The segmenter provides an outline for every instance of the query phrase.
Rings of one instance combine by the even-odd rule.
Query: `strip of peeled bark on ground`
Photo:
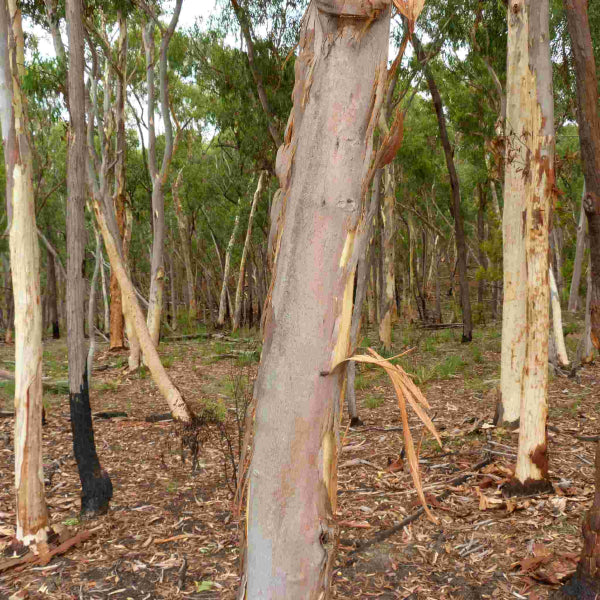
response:
[[[333,515],[336,505],[338,427],[341,395],[345,369],[332,370],[349,355],[354,278],[357,262],[356,243],[365,229],[366,198],[378,163],[372,152],[372,138],[384,97],[390,10],[388,1],[366,6],[362,2],[311,1],[303,21],[293,97],[294,105],[277,159],[277,172],[282,190],[274,245],[276,258],[272,283],[265,309],[262,361],[255,389],[257,403],[253,457],[249,472],[247,543],[240,598],[317,598],[328,592],[337,536]]]

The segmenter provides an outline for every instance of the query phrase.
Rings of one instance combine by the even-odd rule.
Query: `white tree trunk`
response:
[[[392,344],[392,334],[393,326],[397,318],[397,307],[395,297],[395,249],[394,238],[396,231],[394,220],[395,194],[395,182],[393,164],[389,164],[384,169],[383,180],[384,184],[383,205],[381,210],[382,222],[381,249],[382,254],[383,280],[381,304],[382,311],[379,327],[379,338],[386,351],[390,351]]]
[[[46,541],[48,529],[48,512],[45,499],[43,470],[42,447],[42,318],[40,295],[39,253],[32,174],[32,159],[27,128],[28,124],[21,84],[24,73],[24,46],[21,13],[15,0],[9,0],[0,7],[0,55],[0,68],[3,80],[2,95],[11,94],[12,111],[8,118],[3,114],[2,123],[10,123],[5,156],[7,176],[7,197],[12,213],[9,239],[15,311],[15,429],[14,433],[17,540],[27,545]],[[6,97],[2,104],[4,109],[9,102]]]
[[[507,139],[507,170],[512,171],[519,163],[517,156],[523,156],[519,175],[524,185],[521,209],[521,221],[517,230],[525,237],[525,257],[526,295],[525,300],[526,322],[520,342],[524,347],[524,359],[519,366],[522,390],[518,455],[512,489],[514,493],[531,493],[552,489],[548,477],[547,437],[546,433],[548,386],[549,292],[549,231],[554,180],[554,121],[552,79],[549,40],[549,11],[548,0],[521,0],[511,4],[509,10],[508,108],[507,125],[511,130]],[[523,70],[516,73],[510,69],[517,55],[525,62]],[[516,108],[520,109],[518,113],[511,111]]]

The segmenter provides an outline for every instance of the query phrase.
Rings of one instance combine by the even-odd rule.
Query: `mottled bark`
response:
[[[259,177],[257,188],[254,195],[249,216],[248,225],[243,249],[240,264],[240,270],[235,298],[235,305],[233,319],[233,331],[236,331],[240,325],[240,321],[242,305],[242,298],[244,286],[244,279],[247,259],[252,232],[252,228],[257,205],[264,188],[267,171],[262,171]]]
[[[66,12],[69,35],[68,81],[70,124],[68,141],[67,192],[67,331],[69,374],[69,399],[74,451],[82,487],[81,502],[81,514],[91,516],[106,513],[112,496],[112,483],[107,473],[101,469],[95,446],[89,391],[84,330],[84,313],[85,283],[83,270],[86,240],[85,213],[86,180],[86,126],[85,122],[84,41],[83,8],[82,0],[66,0]]]
[[[253,458],[249,473],[247,547],[240,597],[248,599],[325,598],[328,592],[336,542],[337,448],[340,404],[345,370],[339,364],[349,356],[354,280],[358,258],[357,241],[365,227],[365,203],[373,172],[372,137],[384,95],[390,12],[388,3],[370,4],[312,0],[303,21],[293,98],[294,106],[277,160],[277,170],[283,195],[273,279],[266,305],[262,360],[255,390],[257,401]]]
[[[423,65],[425,75],[432,98],[438,122],[440,136],[450,180],[452,196],[452,202],[450,208],[454,221],[457,252],[461,307],[463,319],[463,329],[462,342],[468,342],[472,341],[472,319],[467,267],[467,246],[464,228],[464,221],[461,211],[461,204],[460,185],[454,161],[454,152],[451,145],[447,129],[442,99],[431,70],[426,61],[426,55],[417,37],[413,34],[412,43],[419,60]]]
[[[588,221],[588,228],[590,244],[590,258],[592,277],[592,288],[590,312],[591,318],[591,337],[596,349],[600,349],[600,121],[598,83],[594,54],[587,11],[587,0],[564,0],[576,76],[578,128],[586,190],[583,205]]]
[[[508,9],[509,33],[507,90],[507,140],[505,206],[518,214],[518,233],[524,237],[524,253],[512,258],[523,263],[526,283],[525,294],[519,300],[524,304],[525,322],[519,343],[524,360],[515,366],[521,389],[519,442],[515,477],[506,489],[507,493],[531,493],[552,488],[548,478],[547,434],[546,430],[548,387],[549,291],[549,232],[554,185],[554,125],[552,79],[549,39],[549,11],[548,0],[515,0]],[[504,246],[505,256],[513,250]],[[510,326],[517,329],[517,324],[508,322]]]
[[[24,41],[20,11],[15,0],[1,0],[0,5],[0,79],[3,84],[0,88],[3,132],[5,142],[6,194],[11,216],[9,238],[15,306],[15,426],[14,433],[17,540],[26,545],[47,541],[48,512],[45,500],[42,451],[42,319],[40,296],[39,251],[35,214],[34,190],[32,178],[33,168],[25,101],[21,85],[24,74]]]

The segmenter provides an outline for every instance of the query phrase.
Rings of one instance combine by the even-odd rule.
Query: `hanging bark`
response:
[[[462,342],[468,342],[472,341],[472,319],[467,267],[467,247],[463,216],[461,212],[461,204],[460,185],[454,161],[454,152],[451,146],[446,124],[446,118],[444,112],[442,99],[431,70],[426,61],[426,56],[423,48],[417,37],[413,34],[412,42],[419,61],[423,64],[424,71],[436,113],[443,148],[450,180],[452,196],[451,213],[454,219],[457,252],[461,307],[463,319],[463,329]]]
[[[583,204],[586,194],[585,181],[584,183],[582,197],[582,206],[580,212],[580,216],[577,229],[576,248],[576,252],[574,260],[573,271],[570,289],[568,308],[569,312],[575,312],[579,309],[580,303],[580,299],[579,290],[581,279],[586,239],[586,216]]]
[[[146,78],[148,102],[147,106],[148,118],[148,165],[152,182],[153,238],[151,264],[151,279],[147,322],[152,341],[158,347],[160,336],[160,324],[163,306],[164,284],[165,277],[164,264],[165,221],[164,214],[164,188],[169,172],[171,161],[177,141],[174,137],[170,108],[168,74],[168,48],[178,22],[183,0],[176,0],[173,16],[167,28],[151,19],[143,29],[143,39],[146,58],[147,80]],[[165,146],[160,167],[157,164],[156,152],[154,67],[155,61],[154,33],[157,23],[161,31],[161,38],[159,56],[159,87],[161,115],[165,131]]]
[[[0,4],[0,65],[2,124],[5,147],[6,195],[10,220],[9,240],[15,308],[15,427],[14,434],[17,540],[25,545],[46,542],[48,530],[48,512],[45,499],[42,452],[42,322],[40,295],[39,251],[35,214],[32,159],[25,102],[21,85],[24,74],[24,43],[21,15],[15,0],[3,0]]]
[[[119,233],[122,240],[125,232],[125,196],[126,174],[126,155],[127,145],[126,141],[125,102],[127,83],[127,21],[122,10],[118,10],[119,36],[117,50],[118,59],[117,78],[117,89],[115,106],[117,146],[117,154],[115,168],[115,194],[114,201]],[[121,292],[115,274],[111,273],[110,283],[111,297],[110,314],[111,318],[110,337],[110,350],[120,350],[125,347],[124,330],[124,319]],[[124,260],[127,261],[127,254],[124,254]]]
[[[216,325],[217,329],[224,328],[227,308],[228,282],[231,260],[231,256],[237,233],[239,226],[240,217],[239,212],[236,215],[232,234],[227,247],[225,257],[225,262],[223,272],[223,279],[220,296],[219,311]]]
[[[184,259],[184,263],[186,276],[186,285],[188,305],[188,312],[190,320],[194,320],[197,315],[197,307],[195,294],[194,277],[193,273],[187,220],[182,208],[181,201],[179,194],[183,173],[183,167],[178,173],[172,188],[173,200],[180,237],[182,254]],[[175,313],[173,310],[173,318],[175,318]]]
[[[578,128],[586,190],[583,205],[588,221],[588,228],[590,243],[590,254],[592,290],[590,313],[591,317],[592,341],[596,349],[600,349],[600,121],[598,83],[594,54],[588,18],[586,0],[563,0],[567,16],[567,21],[576,73]]]
[[[240,321],[242,305],[242,300],[244,285],[244,280],[247,258],[252,232],[253,221],[257,205],[264,188],[267,171],[261,171],[251,207],[245,241],[240,262],[240,271],[236,290],[234,314],[233,319],[233,331],[236,331],[240,325]]]
[[[279,216],[274,273],[265,309],[265,339],[255,392],[257,400],[253,457],[249,471],[247,543],[240,598],[323,598],[327,597],[337,535],[334,518],[336,507],[338,426],[345,367],[340,365],[350,352],[350,329],[358,246],[364,256],[364,245],[356,243],[365,227],[366,196],[375,170],[385,165],[373,160],[372,137],[384,95],[390,12],[388,2],[378,2],[376,6],[358,1],[312,0],[303,21],[296,68],[294,106],[277,160],[277,170],[283,194]]]
[[[396,232],[394,224],[395,192],[395,181],[393,164],[389,164],[384,169],[384,185],[383,204],[381,212],[382,222],[381,244],[383,280],[380,324],[379,329],[379,338],[386,351],[391,351],[393,326],[397,318],[395,291],[395,248],[394,239]]]
[[[86,178],[86,126],[85,122],[84,43],[83,7],[81,0],[66,0],[66,13],[69,36],[68,79],[70,124],[68,139],[67,187],[68,192],[66,225],[67,229],[67,332],[69,375],[69,399],[74,451],[82,487],[81,502],[81,515],[93,516],[107,512],[113,491],[110,477],[101,468],[95,445],[90,402],[84,331],[84,313],[85,283],[83,270],[86,240],[85,213]],[[94,335],[91,329],[90,338]]]
[[[509,30],[507,92],[507,141],[505,203],[505,214],[514,212],[518,213],[517,233],[525,238],[524,254],[515,256],[512,249],[506,246],[503,251],[524,264],[525,293],[519,300],[524,304],[525,322],[518,345],[524,360],[515,369],[521,387],[519,443],[515,476],[506,489],[507,493],[526,494],[552,489],[548,476],[547,435],[546,431],[548,386],[549,288],[549,232],[554,185],[554,120],[551,65],[549,39],[549,11],[548,0],[523,0],[512,4],[508,10]],[[509,326],[518,329],[518,324],[508,322]],[[506,289],[505,302],[510,293]]]

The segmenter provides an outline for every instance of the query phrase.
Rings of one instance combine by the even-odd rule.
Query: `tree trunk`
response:
[[[93,360],[96,348],[96,343],[95,326],[97,307],[97,286],[102,258],[102,240],[95,223],[93,222],[95,242],[95,262],[93,274],[90,286],[90,291],[88,303],[88,327],[90,342],[87,358],[87,364],[86,368],[88,383],[88,387],[91,387],[92,379]]]
[[[394,220],[395,196],[395,181],[393,164],[389,164],[384,169],[384,187],[383,204],[381,213],[382,221],[381,249],[382,253],[383,280],[381,317],[379,331],[380,340],[386,351],[390,352],[392,344],[392,330],[397,317],[395,294],[395,248],[394,239],[396,232]]]
[[[51,253],[47,253],[47,292],[48,300],[49,318],[52,328],[52,335],[53,339],[60,339],[60,329],[58,317],[58,301],[57,292],[56,267],[54,257]]]
[[[590,311],[591,319],[591,338],[596,349],[600,349],[600,123],[598,83],[594,54],[588,19],[586,0],[564,0],[575,68],[577,89],[577,108],[581,153],[586,190],[583,205],[588,221],[592,290]]]
[[[566,347],[565,342],[562,323],[562,314],[558,290],[552,268],[549,268],[549,279],[551,307],[553,334],[557,357],[560,366],[566,367],[570,364]]]
[[[585,211],[583,207],[583,202],[586,195],[586,188],[584,183],[582,195],[582,204],[579,221],[577,229],[576,248],[569,298],[568,307],[569,312],[575,312],[579,309],[580,303],[579,287],[580,287],[581,278],[586,241],[586,218]]]
[[[68,190],[66,223],[67,231],[67,332],[69,375],[69,399],[74,451],[82,487],[81,504],[81,515],[92,516],[107,512],[112,495],[112,483],[107,473],[101,469],[95,446],[89,392],[84,331],[84,316],[85,282],[83,274],[86,239],[85,213],[86,175],[86,126],[85,122],[84,41],[83,8],[82,0],[66,0],[66,14],[69,36],[69,63],[68,76],[70,127],[68,138],[67,186]]]
[[[223,271],[223,280],[220,297],[218,318],[216,324],[217,328],[224,328],[227,308],[228,283],[232,252],[239,225],[240,218],[239,211],[235,218],[233,231],[226,250],[225,259],[225,263]]]
[[[149,332],[154,345],[158,347],[160,336],[160,326],[163,304],[165,274],[164,269],[164,250],[165,230],[164,207],[164,189],[176,143],[174,139],[170,113],[167,51],[178,22],[183,0],[176,0],[174,12],[168,27],[163,32],[160,45],[159,64],[159,88],[162,120],[165,130],[165,148],[159,169],[156,160],[155,107],[154,65],[154,38],[155,24],[152,20],[143,28],[143,39],[146,57],[149,135],[148,162],[152,184],[153,239],[151,265],[151,279],[147,320]]]
[[[110,315],[109,294],[107,282],[106,271],[104,263],[104,258],[101,253],[100,268],[103,303],[104,314],[103,323],[103,331],[105,335],[110,335]],[[102,253],[102,247],[101,250]]]
[[[552,79],[549,39],[549,11],[548,0],[523,0],[517,4],[513,3],[508,9],[509,30],[507,92],[507,145],[505,203],[505,212],[517,213],[517,235],[524,237],[524,253],[515,257],[512,248],[505,246],[504,252],[523,264],[525,277],[525,293],[519,297],[525,317],[524,328],[518,333],[522,336],[514,341],[524,359],[514,367],[521,386],[519,443],[515,477],[507,488],[507,493],[526,494],[553,489],[548,478],[547,431],[549,304],[549,233],[552,199],[554,192],[554,125]],[[510,321],[506,323],[517,331],[519,325]],[[515,355],[507,357],[509,362]]]
[[[435,109],[443,148],[450,180],[452,195],[451,213],[454,219],[456,244],[457,250],[460,293],[460,301],[463,319],[463,329],[462,342],[468,342],[472,341],[472,319],[467,268],[467,248],[463,217],[461,211],[461,205],[460,186],[458,176],[454,162],[454,152],[451,146],[448,134],[442,100],[440,93],[430,68],[426,63],[426,55],[417,37],[413,35],[412,42],[419,60],[424,66],[424,71]]]
[[[487,256],[483,246],[486,240],[485,231],[485,220],[486,204],[487,198],[482,185],[478,185],[478,197],[479,195],[477,222],[478,243],[479,260],[480,264],[483,269],[487,269],[488,265]],[[480,277],[478,284],[478,302],[480,305],[480,310],[483,310],[484,296],[486,281],[483,277]]]
[[[192,322],[197,316],[197,306],[196,302],[194,281],[187,221],[186,217],[183,211],[179,194],[179,189],[182,181],[183,169],[180,169],[172,188],[173,200],[180,235],[182,256],[183,254],[186,277],[186,285],[189,317]],[[175,318],[175,312],[173,312],[173,318]]]
[[[127,83],[127,21],[122,10],[118,10],[119,36],[117,54],[118,52],[117,88],[115,108],[116,118],[117,152],[115,171],[115,196],[114,201],[118,228],[122,240],[125,232],[125,196],[126,174],[126,155],[127,145],[126,141],[125,102]],[[110,350],[120,350],[125,347],[124,332],[124,318],[121,292],[115,275],[111,272],[111,301],[110,314],[111,318],[110,337]],[[127,261],[127,254],[124,254],[124,260]]]
[[[240,270],[236,292],[233,322],[233,331],[239,329],[242,306],[242,299],[244,288],[245,273],[247,257],[251,238],[254,217],[257,205],[264,188],[267,171],[261,171],[256,191],[254,195],[249,218],[247,231],[240,264]]]
[[[334,518],[336,507],[338,426],[345,367],[340,364],[349,356],[354,280],[358,260],[364,253],[364,244],[355,243],[366,225],[363,213],[373,171],[372,137],[384,93],[390,14],[389,4],[378,4],[378,10],[361,2],[311,1],[303,21],[296,70],[293,107],[285,137],[286,143],[278,151],[277,171],[285,199],[279,221],[280,241],[265,311],[265,337],[261,364],[255,389],[257,401],[253,457],[249,472],[247,543],[240,598],[255,599],[325,598],[328,594],[337,536]]]
[[[17,540],[26,545],[46,542],[48,529],[48,512],[45,499],[42,450],[42,320],[40,294],[39,251],[32,174],[33,169],[26,111],[21,84],[24,74],[24,42],[21,15],[15,0],[2,0],[0,7],[0,89],[6,174],[6,195],[10,227],[9,240],[15,308],[15,428],[14,433]]]

